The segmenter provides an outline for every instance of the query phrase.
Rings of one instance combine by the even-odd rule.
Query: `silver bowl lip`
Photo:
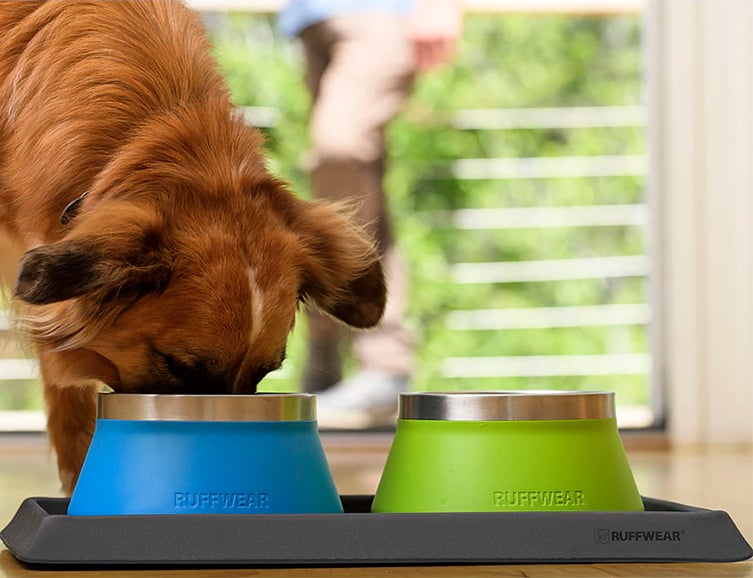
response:
[[[557,390],[500,390],[490,391],[403,392],[399,395],[398,416],[400,420],[468,421],[517,421],[611,419],[616,417],[615,400],[615,392],[601,391]]]
[[[271,393],[226,395],[160,394],[102,393],[97,395],[97,420],[157,421],[239,422],[267,422],[312,421],[316,420],[316,398],[313,394],[297,393]]]

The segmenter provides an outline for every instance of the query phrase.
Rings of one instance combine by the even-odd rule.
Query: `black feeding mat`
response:
[[[345,514],[285,515],[153,515],[97,517],[66,516],[68,499],[30,498],[24,501],[13,519],[0,535],[9,550],[21,561],[38,566],[315,566],[555,563],[652,562],[731,562],[751,558],[753,551],[727,514],[644,497],[645,512],[570,512],[369,514],[372,496],[342,496]]]

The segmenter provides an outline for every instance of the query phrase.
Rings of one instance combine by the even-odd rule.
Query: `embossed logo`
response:
[[[223,492],[201,491],[194,491],[190,492],[175,492],[173,496],[174,508],[195,510],[212,509],[238,509],[261,510],[270,508],[268,492]]]
[[[555,490],[501,490],[493,492],[493,500],[494,506],[499,508],[508,507],[519,507],[528,508],[545,507],[550,508],[580,506],[585,505],[585,493],[579,489],[557,489]]]

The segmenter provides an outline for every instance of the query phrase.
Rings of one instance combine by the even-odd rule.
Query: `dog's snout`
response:
[[[182,356],[164,352],[152,347],[153,355],[156,362],[154,366],[160,375],[153,376],[153,381],[162,381],[162,388],[183,393],[207,394],[230,391],[226,380],[223,376],[218,365],[215,361],[191,356]]]

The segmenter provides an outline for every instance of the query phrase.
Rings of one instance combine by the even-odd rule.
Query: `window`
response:
[[[472,1],[466,32],[478,44],[465,44],[456,68],[422,82],[407,110],[391,131],[394,147],[389,179],[400,237],[416,272],[411,317],[420,332],[421,373],[415,385],[421,389],[544,387],[611,389],[617,391],[622,425],[661,424],[667,413],[670,434],[682,443],[753,441],[753,238],[753,110],[753,6],[746,0],[606,0],[599,2],[544,0],[519,4],[531,13],[515,13],[515,2]],[[235,97],[254,123],[269,131],[273,168],[305,193],[305,174],[300,161],[304,150],[307,100],[300,81],[299,55],[292,43],[278,37],[270,15],[212,12],[206,16]],[[41,429],[41,394],[29,352],[8,336],[8,315],[0,314],[0,411],[31,409],[31,414],[1,413],[0,429]],[[301,325],[292,337],[285,367],[265,381],[267,389],[295,390],[304,353]],[[228,8],[273,11],[281,2],[211,1],[208,11]]]

